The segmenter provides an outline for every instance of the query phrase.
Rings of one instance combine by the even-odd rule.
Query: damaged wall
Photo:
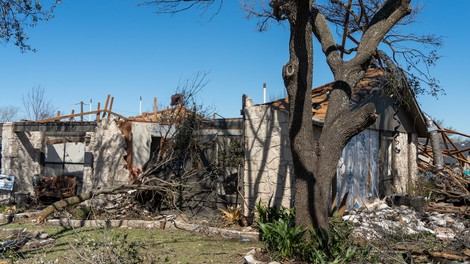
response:
[[[151,132],[152,130],[152,125],[156,124],[149,123],[137,122],[132,122],[132,154],[133,152],[132,162],[133,166],[142,169],[143,165],[149,160],[150,156],[150,150],[152,138]]]
[[[44,132],[15,132],[15,123],[4,123],[2,133],[2,174],[15,176],[15,187],[14,191],[25,191],[33,193],[32,180],[33,175],[42,173],[43,169],[41,165],[41,160],[44,159]]]
[[[116,123],[113,119],[104,118],[96,128],[95,133],[90,133],[90,141],[85,150],[93,154],[93,175],[84,175],[83,191],[87,191],[102,186],[110,186],[128,183],[129,181],[129,171],[126,167],[126,163],[124,157],[126,154],[126,145],[124,137]]]
[[[66,152],[68,157],[64,157],[65,161],[71,157],[84,163],[83,170],[83,174],[74,171],[73,175],[83,179],[81,191],[87,191],[102,186],[107,186],[128,183],[129,179],[129,175],[124,158],[126,154],[126,143],[115,121],[112,119],[105,118],[94,128],[95,132],[84,132],[80,130],[81,124],[70,124],[71,130],[59,132],[61,133],[42,131],[47,130],[46,125],[36,124],[35,131],[15,131],[15,123],[7,123],[3,124],[2,136],[2,174],[15,176],[15,187],[14,191],[27,191],[34,195],[32,181],[32,177],[37,174],[43,176],[57,175],[58,173],[49,170],[47,174],[44,168],[45,161],[49,162],[60,161],[61,157],[47,159],[46,143],[47,135],[54,135],[54,138],[63,137],[66,142],[67,135],[76,135],[81,133],[85,139],[85,149],[80,148],[76,149],[69,147],[70,152]],[[59,145],[49,145],[50,150],[62,149]],[[69,175],[68,170],[61,169],[59,174],[64,174]],[[49,151],[51,155],[57,155],[57,152]],[[85,157],[77,157],[77,155],[85,155]],[[65,145],[70,144],[74,145],[75,143],[64,143]],[[83,144],[76,144],[83,146]]]
[[[393,188],[392,190],[393,194],[406,194],[414,189],[414,183],[417,179],[418,175],[417,152],[418,138],[416,134],[398,133],[394,140],[394,149],[393,147],[394,154],[393,165],[394,171],[396,175],[393,178]]]
[[[160,144],[162,139],[169,139],[173,137],[176,132],[175,124],[161,124],[141,122],[132,122],[132,151],[133,155],[132,160],[133,167],[136,167],[143,170],[144,165],[149,161],[152,151]]]
[[[348,193],[347,206],[351,208],[356,205],[363,205],[367,197],[380,197],[384,195],[399,194],[405,194],[413,190],[413,184],[417,177],[417,135],[399,131],[394,138],[392,131],[383,131],[368,129],[353,137],[343,151],[342,156],[337,167],[338,180],[337,184],[338,206],[346,193]],[[288,112],[274,109],[267,105],[253,105],[252,100],[246,97],[243,108],[245,128],[244,135],[245,139],[245,164],[244,179],[245,213],[251,212],[255,207],[257,201],[267,202],[271,201],[271,205],[290,207],[294,193],[294,177],[291,152],[288,134]],[[321,127],[314,125],[314,137],[318,139],[321,132]]]
[[[367,129],[354,137],[350,140],[343,150],[342,155],[337,166],[337,173],[338,177],[337,184],[337,193],[338,197],[336,206],[340,206],[344,196],[347,194],[346,206],[351,209],[355,204],[360,205],[364,204],[365,197],[379,197],[380,194],[379,189],[379,131]]]
[[[293,185],[293,173],[292,158],[288,136],[288,113],[284,111],[276,111],[266,105],[253,106],[252,100],[246,96],[243,109],[244,117],[244,125],[245,129],[244,134],[245,153],[244,176],[243,188],[246,202],[244,203],[246,216],[253,211],[258,201],[265,203],[271,202],[271,206],[283,206],[289,208],[292,204],[294,192]]]

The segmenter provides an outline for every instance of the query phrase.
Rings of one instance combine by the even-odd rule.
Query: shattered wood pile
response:
[[[434,163],[432,148],[428,138],[424,144],[420,144],[418,148],[419,154],[419,167],[421,175],[431,179],[435,187],[432,191],[441,196],[445,196],[453,202],[462,201],[460,202],[470,203],[470,190],[470,147],[461,147],[451,139],[450,135],[457,135],[464,138],[468,142],[470,142],[470,135],[463,134],[449,129],[442,129],[435,121],[435,124],[441,136],[441,142],[442,149],[441,154],[444,158],[444,160],[452,161],[452,164],[444,164],[444,169],[441,171],[436,171]]]
[[[417,214],[419,219],[402,219],[402,222],[417,223],[425,223],[421,227],[428,228],[430,233],[440,240],[442,244],[452,246],[438,250],[425,250],[425,247],[410,244],[394,245],[395,250],[407,251],[415,255],[425,255],[428,261],[470,261],[470,136],[450,129],[444,129],[434,121],[434,125],[438,128],[442,158],[444,162],[442,171],[435,166],[434,155],[439,152],[434,153],[429,139],[419,145],[419,163],[420,176],[415,191],[428,199],[424,211]],[[399,217],[409,217],[415,213],[404,213]],[[459,143],[452,139],[453,135],[460,137]],[[387,222],[382,220],[381,224]]]

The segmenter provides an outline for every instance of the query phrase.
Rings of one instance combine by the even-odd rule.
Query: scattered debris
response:
[[[43,176],[35,175],[33,183],[35,194],[36,199],[46,204],[49,204],[58,200],[74,196],[76,195],[76,190],[77,182],[76,177],[62,176]]]
[[[48,234],[41,231],[29,231],[23,228],[16,228],[14,229],[0,229],[0,240],[3,242],[0,242],[0,252],[3,252],[11,250],[19,252],[23,252],[37,248],[43,247],[50,244],[54,243],[55,239],[49,238]]]
[[[470,255],[466,254],[470,251],[470,233],[469,206],[455,206],[451,204],[441,203],[431,203],[423,208],[421,212],[407,206],[388,206],[387,199],[381,200],[377,199],[364,207],[348,212],[342,219],[352,222],[355,227],[353,235],[359,241],[364,240],[368,243],[372,243],[376,241],[391,243],[394,250],[407,252],[414,256],[424,257],[423,262],[433,261],[437,258],[453,261],[461,261],[470,260]],[[428,249],[424,244],[423,237],[432,242],[434,236],[436,240],[436,245],[430,245]],[[420,263],[419,258],[414,261]]]

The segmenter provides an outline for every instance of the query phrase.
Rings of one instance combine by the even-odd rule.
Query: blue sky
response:
[[[246,20],[237,0],[225,1],[221,12],[211,20],[209,15],[201,16],[200,12],[187,12],[176,15],[155,14],[152,7],[139,7],[136,0],[64,0],[55,11],[55,18],[29,30],[30,44],[39,51],[22,54],[14,45],[0,46],[0,56],[2,63],[0,74],[0,106],[22,106],[21,99],[32,87],[40,85],[46,89],[46,95],[61,113],[70,113],[72,109],[79,110],[77,103],[91,101],[104,103],[108,94],[115,96],[113,110],[125,116],[137,115],[139,110],[139,97],[143,97],[143,111],[150,111],[153,106],[153,98],[157,97],[159,105],[167,105],[179,82],[194,75],[199,71],[207,71],[209,82],[199,94],[199,101],[214,108],[217,113],[225,117],[239,117],[242,94],[248,94],[257,104],[262,102],[262,85],[266,81],[268,89],[268,100],[283,96],[284,92],[281,70],[288,58],[288,25],[274,25],[268,32],[256,32],[256,20]],[[427,96],[418,96],[423,111],[436,118],[445,120],[445,124],[470,135],[470,122],[468,104],[470,100],[470,88],[466,79],[470,71],[470,53],[463,48],[470,40],[468,28],[470,20],[470,1],[460,0],[449,2],[430,0],[423,2],[424,8],[412,30],[418,33],[433,33],[444,37],[444,45],[439,52],[443,57],[432,71],[446,91],[446,95],[437,99]],[[318,47],[315,48],[314,87],[332,81],[332,76]]]

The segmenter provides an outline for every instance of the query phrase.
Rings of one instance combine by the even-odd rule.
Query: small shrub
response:
[[[17,212],[17,210],[16,205],[0,205],[0,214],[13,214]]]
[[[313,227],[309,229],[310,241],[305,238],[306,229],[302,227],[294,225],[295,215],[294,209],[290,209],[282,208],[279,210],[259,204],[257,206],[259,217],[258,226],[260,235],[260,239],[265,245],[272,258],[277,259],[294,259],[306,261],[310,263],[349,263],[367,253],[367,250],[353,244],[350,238],[353,229],[348,223],[339,218],[333,218],[330,222],[330,234],[323,234],[319,232]]]
[[[84,206],[81,205],[71,209],[67,210],[72,218],[78,220],[88,220],[92,219],[93,214],[93,210],[90,207]]]
[[[305,246],[305,241],[303,237],[306,231],[305,229],[299,226],[293,226],[289,223],[281,219],[270,223],[259,223],[259,228],[261,237],[261,241],[264,242],[267,247],[268,251],[272,253],[274,258],[278,258],[282,259],[293,258],[300,255],[303,251]]]
[[[241,207],[239,206],[230,206],[226,209],[228,210],[220,209],[219,209],[223,214],[225,220],[230,224],[237,224],[242,222],[244,217],[241,211]]]
[[[267,206],[259,202],[257,205],[257,209],[259,217],[258,223],[272,223],[279,220],[283,220],[287,222],[291,222],[293,223],[295,219],[295,208],[289,209],[283,207],[280,209],[274,208],[276,207]]]
[[[313,263],[349,263],[361,256],[367,254],[367,250],[356,245],[354,245],[350,238],[353,230],[352,226],[347,222],[344,221],[340,218],[332,218],[330,221],[330,231],[329,236],[318,231],[312,227],[309,229],[311,241],[304,252],[303,259]]]
[[[268,207],[258,202],[257,208],[259,216],[258,224],[260,239],[266,246],[273,258],[278,259],[294,258],[300,255],[305,246],[305,239],[303,239],[306,230],[303,228],[298,226],[294,226],[295,212],[293,208],[291,209],[282,208],[279,210],[273,207]]]

